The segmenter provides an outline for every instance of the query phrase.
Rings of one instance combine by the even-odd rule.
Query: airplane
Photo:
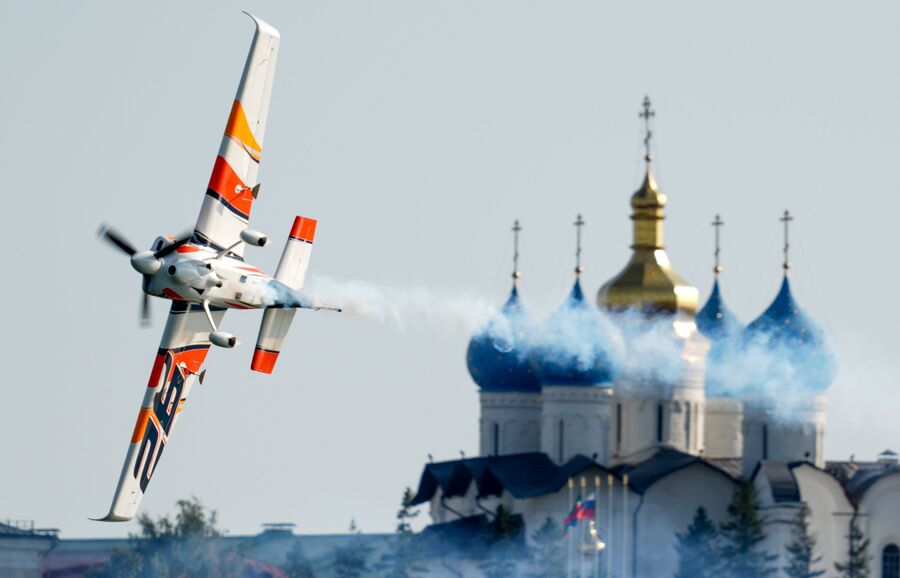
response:
[[[251,370],[271,374],[297,308],[335,310],[302,293],[318,220],[296,216],[274,277],[243,261],[244,245],[264,247],[269,237],[248,227],[250,213],[259,191],[257,177],[280,38],[275,28],[250,13],[256,29],[194,231],[181,237],[159,236],[148,250],[139,251],[120,234],[104,224],[97,234],[130,257],[131,266],[143,276],[141,320],[149,321],[149,296],[161,297],[173,301],[108,515],[96,521],[126,521],[133,519],[194,382],[203,382],[205,370],[200,370],[211,345],[232,349],[238,342],[236,337],[219,329],[226,309],[265,309],[251,363]]]

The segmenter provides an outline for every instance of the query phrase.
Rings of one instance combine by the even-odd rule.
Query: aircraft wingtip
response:
[[[88,518],[92,521],[105,522],[124,522],[132,520],[130,517],[124,517],[115,515],[111,513],[102,518]]]

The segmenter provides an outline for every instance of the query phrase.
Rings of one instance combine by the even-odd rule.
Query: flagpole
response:
[[[597,546],[598,546],[597,541],[601,540],[599,519],[600,511],[599,503],[600,505],[601,485],[601,479],[599,475],[595,475],[594,480],[594,488],[595,504],[594,527],[596,534],[594,537],[595,541],[593,554],[592,573],[593,578],[599,578],[599,555],[600,551]]]
[[[607,540],[606,555],[607,569],[606,578],[612,578],[612,560],[613,552],[611,547],[613,530],[613,495],[614,477],[610,472],[607,476]]]
[[[585,524],[581,523],[575,522],[580,526],[579,531],[578,557],[579,563],[579,578],[585,578],[584,565],[584,557],[583,546],[585,543]],[[583,507],[587,503],[586,492],[587,482],[586,484],[586,479],[583,475],[580,479],[580,484],[582,500]]]
[[[572,533],[567,531],[568,538],[567,557],[567,578],[573,578],[572,557],[572,550],[573,538]],[[571,511],[573,506],[574,481],[570,478],[568,481],[568,511]]]
[[[622,578],[627,578],[628,576],[628,524],[628,495],[629,491],[628,486],[629,479],[628,474],[624,474],[623,479],[622,492],[623,490],[623,523],[622,550],[623,554],[622,567],[623,573]]]

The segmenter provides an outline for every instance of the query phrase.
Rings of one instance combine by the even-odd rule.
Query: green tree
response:
[[[678,565],[675,578],[712,578],[718,575],[718,553],[716,548],[718,535],[717,529],[708,516],[704,507],[700,506],[696,511],[692,521],[685,532],[676,534],[676,550],[678,554]]]
[[[412,528],[409,521],[417,516],[419,512],[414,510],[412,506],[414,494],[410,487],[406,487],[401,500],[401,506],[396,516],[397,520],[396,534],[387,551],[383,553],[375,568],[382,578],[412,578],[426,571],[420,565],[415,547]]]
[[[240,578],[244,566],[241,548],[223,546],[218,542],[223,533],[217,528],[217,515],[215,511],[207,510],[195,496],[190,499],[176,501],[177,511],[174,519],[164,516],[154,519],[145,513],[138,517],[139,533],[131,536],[132,547],[115,551],[110,562],[92,573],[92,578]]]
[[[371,549],[363,540],[356,524],[355,520],[351,520],[350,531],[353,535],[349,542],[342,546],[336,547],[333,553],[332,566],[336,578],[361,578],[370,574],[368,559]]]
[[[720,525],[720,536],[718,552],[718,558],[720,562],[721,575],[731,578],[764,578],[772,575],[778,570],[772,564],[777,557],[762,550],[762,543],[765,538],[763,520],[759,514],[755,489],[751,482],[745,480],[737,486],[727,510],[728,519]]]
[[[817,537],[809,533],[809,524],[810,510],[805,501],[793,519],[791,528],[792,540],[786,547],[787,564],[783,569],[789,578],[816,578],[825,574],[825,570],[816,570],[815,568],[822,560],[822,556],[816,556]]]
[[[286,560],[283,569],[288,578],[315,578],[314,568],[311,562],[306,556],[299,541],[298,540],[286,554]]]
[[[420,512],[414,509],[412,505],[415,494],[411,488],[407,487],[404,491],[401,502],[401,507],[397,514],[397,533],[402,534],[411,534],[413,533],[410,521],[418,516]]]
[[[869,541],[864,535],[859,526],[856,514],[851,518],[849,534],[847,535],[848,541],[848,554],[847,561],[843,563],[835,563],[835,568],[842,578],[869,578],[869,555],[868,553]]]
[[[564,544],[561,538],[561,530],[558,524],[552,519],[548,517],[542,526],[532,534],[532,546],[531,550],[533,559],[531,572],[528,578],[560,578],[565,575],[565,553]]]
[[[514,560],[521,557],[516,539],[521,534],[521,526],[518,520],[502,503],[498,507],[491,525],[493,537],[486,559],[479,566],[485,578],[514,578],[517,573],[517,568]]]

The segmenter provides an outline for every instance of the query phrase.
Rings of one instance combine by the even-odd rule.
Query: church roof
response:
[[[742,326],[740,321],[727,306],[721,294],[718,278],[716,278],[710,295],[706,303],[696,316],[696,323],[701,332],[709,338],[715,341],[735,335],[739,332]]]
[[[752,477],[761,474],[765,476],[769,483],[771,489],[773,501],[777,503],[790,502],[792,503],[801,501],[800,490],[796,478],[793,473],[793,469],[798,465],[805,464],[808,462],[799,462],[791,463],[780,461],[763,460],[759,463],[756,468]]]
[[[622,340],[615,326],[599,312],[595,306],[585,300],[580,280],[576,279],[571,291],[561,306],[539,326],[533,339],[529,357],[531,365],[543,385],[611,385],[614,375],[614,366],[622,345]]]
[[[900,474],[900,465],[876,462],[835,461],[826,463],[826,471],[836,478],[842,485],[847,496],[854,504],[858,504],[869,490],[879,481],[893,475]]]
[[[788,276],[785,275],[780,289],[771,305],[755,320],[748,325],[744,331],[746,341],[751,345],[775,352],[778,356],[791,365],[799,383],[802,379],[802,385],[813,392],[824,391],[834,379],[837,368],[836,359],[827,335],[823,328],[802,310],[793,296]]]
[[[505,489],[518,500],[556,492],[564,486],[570,478],[592,466],[601,467],[587,457],[577,456],[561,466],[557,465],[544,453],[532,452],[517,454],[463,459],[427,464],[421,476],[417,493],[413,500],[413,505],[429,501],[440,488],[443,497],[461,496],[466,493],[471,483],[475,481],[479,497],[500,495]]]
[[[633,464],[625,464],[617,467],[612,470],[620,476],[627,474],[629,478],[629,487],[639,494],[643,494],[653,485],[664,478],[678,471],[693,465],[698,464],[708,468],[733,480],[735,477],[729,468],[724,464],[719,464],[694,455],[689,454],[670,448],[665,448],[660,449],[647,459]]]
[[[540,384],[528,360],[524,335],[528,321],[522,306],[515,284],[503,309],[471,338],[467,351],[467,367],[472,378],[480,387],[482,391],[499,392],[505,391],[540,392]]]
[[[580,474],[589,468],[594,467],[620,478],[627,474],[629,478],[629,487],[638,494],[643,494],[655,483],[684,468],[698,464],[733,480],[737,478],[737,471],[729,464],[716,462],[668,448],[661,448],[648,459],[632,464],[623,464],[609,469],[582,455],[576,456],[564,464],[558,466],[546,454],[537,452],[463,459],[427,464],[421,476],[418,491],[413,500],[413,505],[429,502],[440,488],[443,497],[464,496],[474,480],[479,497],[498,496],[505,490],[518,499],[525,499],[557,492],[565,486],[568,480]]]

